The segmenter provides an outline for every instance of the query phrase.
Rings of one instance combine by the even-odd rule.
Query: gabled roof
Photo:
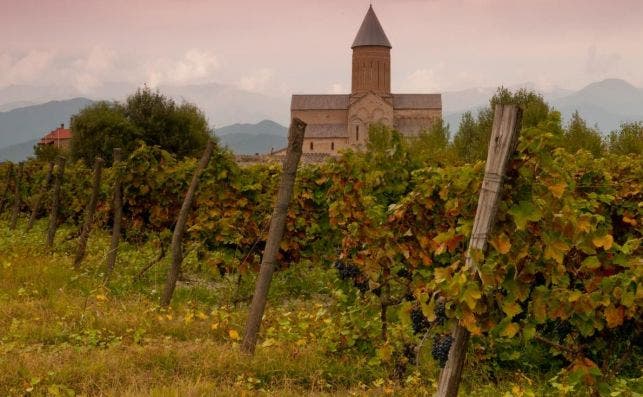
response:
[[[335,110],[339,109],[340,110],[347,109],[349,102],[349,95],[341,94],[343,95],[292,95],[291,104],[291,110]]]
[[[441,94],[393,94],[393,105],[394,109],[441,109],[442,107]]]
[[[72,134],[71,130],[64,128],[62,126],[48,133],[40,139],[39,144],[47,144],[70,139],[72,138]]]
[[[392,48],[392,47],[371,5],[369,8],[356,36],[351,48],[354,48],[360,46],[382,46]]]

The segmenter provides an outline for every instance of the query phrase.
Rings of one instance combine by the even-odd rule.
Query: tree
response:
[[[146,87],[129,96],[124,104],[113,102],[101,102],[88,106],[72,118],[71,127],[73,135],[71,147],[71,154],[74,159],[83,159],[89,166],[95,157],[102,157],[111,165],[113,148],[122,148],[125,156],[136,148],[141,141],[150,146],[158,146],[180,158],[188,156],[198,156],[205,146],[210,136],[210,131],[204,114],[194,104],[184,103],[178,105],[171,99]]]
[[[462,116],[459,128],[454,137],[452,148],[454,155],[464,162],[468,163],[485,159],[490,137],[494,114],[495,105],[517,104],[523,111],[522,128],[535,127],[546,122],[549,127],[559,130],[551,122],[556,120],[555,113],[544,100],[542,96],[533,91],[521,89],[513,93],[504,87],[499,87],[494,95],[489,101],[489,105],[480,111],[475,119],[469,111]]]
[[[112,156],[113,148],[120,147],[127,153],[131,152],[136,146],[136,140],[141,139],[142,135],[126,116],[124,106],[118,103],[102,101],[88,106],[72,117],[71,124],[72,136],[71,147],[71,155],[73,159],[82,159],[89,166],[97,156],[103,158],[107,164],[111,164],[113,160]]]
[[[478,160],[484,159],[485,154],[483,149],[486,148],[485,142],[489,139],[484,137],[478,124],[470,112],[465,112],[461,118],[459,127],[454,137],[452,148],[456,157],[466,163],[469,163]]]
[[[631,122],[622,124],[618,131],[613,131],[610,133],[608,145],[610,152],[616,154],[636,154],[643,155],[643,122]]]
[[[588,127],[586,123],[581,117],[578,111],[575,111],[566,130],[565,129],[561,145],[571,153],[574,153],[581,149],[589,151],[593,156],[597,157],[603,154],[605,147],[603,139],[599,131],[595,128]]]
[[[210,136],[210,131],[204,113],[194,105],[189,103],[178,105],[170,98],[166,97],[157,91],[153,92],[148,87],[144,87],[128,98],[125,107],[125,116],[135,126],[143,141],[150,146],[157,145],[180,158],[187,156],[198,157],[204,149]]]
[[[450,137],[450,131],[449,126],[441,119],[434,121],[428,130],[422,130],[417,137],[413,137],[409,139],[409,150],[411,155],[417,163],[421,164],[440,165],[450,163],[449,143]]]

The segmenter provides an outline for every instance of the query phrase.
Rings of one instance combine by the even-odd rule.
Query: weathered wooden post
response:
[[[475,271],[470,276],[478,278],[477,265],[470,254],[471,250],[485,250],[487,243],[487,238],[495,221],[501,186],[508,161],[515,148],[521,123],[522,113],[520,108],[515,105],[496,105],[484,176],[473,226],[466,257],[466,266],[470,266]],[[457,397],[470,332],[459,324],[453,332],[453,342],[450,349],[447,362],[440,375],[436,397]]]
[[[13,163],[9,163],[5,180],[5,184],[3,190],[2,197],[0,197],[0,213],[1,215],[4,211],[5,206],[7,201],[7,197],[11,186],[11,182],[13,174],[13,170],[14,166]]]
[[[53,175],[54,165],[53,161],[49,163],[48,171],[44,182],[41,186],[40,190],[35,200],[29,220],[25,231],[29,231],[33,226],[37,217],[42,201],[51,182]]]
[[[266,305],[268,293],[274,269],[274,263],[284,231],[288,207],[292,194],[298,165],[301,157],[306,125],[307,124],[295,117],[290,124],[287,152],[276,202],[272,216],[268,236],[254,293],[245,330],[244,337],[241,348],[245,352],[253,355],[256,345],[257,337]]]
[[[180,271],[181,263],[183,259],[182,248],[182,240],[188,215],[192,205],[200,177],[207,165],[209,161],[215,146],[215,142],[210,139],[193,175],[191,182],[180,210],[174,230],[171,246],[172,250],[172,264],[167,277],[164,292],[161,299],[161,306],[167,306],[170,304]]]
[[[52,206],[50,212],[49,223],[46,243],[48,248],[52,249],[53,247],[55,236],[58,225],[58,217],[60,202],[61,186],[63,181],[65,162],[65,157],[59,156],[56,161],[57,168],[54,179],[54,184],[52,202]]]
[[[77,252],[74,261],[74,268],[79,269],[81,263],[85,256],[87,243],[91,229],[98,201],[98,197],[100,192],[100,185],[102,174],[102,170],[104,162],[103,158],[97,157],[94,163],[93,174],[94,176],[90,200],[85,210],[84,221],[79,238]]]
[[[121,231],[123,201],[122,192],[122,183],[121,162],[122,150],[119,148],[114,148],[113,153],[113,159],[112,168],[114,171],[113,206],[113,223],[111,241],[107,259],[107,269],[105,275],[105,280],[107,281],[114,269],[116,260]]]
[[[12,210],[12,214],[10,224],[10,230],[15,230],[20,210],[21,201],[21,181],[23,174],[24,168],[24,164],[20,163],[18,167],[17,174],[15,180],[13,196],[14,196],[14,201]]]

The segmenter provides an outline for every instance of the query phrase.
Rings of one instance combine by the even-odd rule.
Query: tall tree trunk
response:
[[[20,163],[18,167],[17,174],[15,179],[14,190],[14,200],[11,219],[10,224],[10,230],[15,230],[17,222],[19,216],[21,201],[22,203],[21,196],[21,181],[23,174],[24,164]]]
[[[90,200],[86,208],[84,216],[84,221],[79,238],[77,252],[74,261],[74,268],[79,269],[81,263],[85,256],[87,243],[91,230],[98,201],[98,197],[100,193],[100,185],[102,174],[102,170],[104,162],[103,158],[97,157],[95,160],[93,172],[94,176]]]
[[[0,199],[0,213],[1,215],[4,211],[5,207],[8,200],[7,199],[11,185],[12,178],[14,170],[14,166],[13,163],[9,163],[6,176],[5,183],[3,190],[2,196]]]
[[[48,163],[49,165],[46,177],[44,182],[41,186],[40,190],[35,200],[29,220],[26,229],[27,232],[33,227],[43,199],[50,184],[53,176],[54,163],[53,161]]]
[[[249,313],[242,345],[242,350],[249,354],[253,354],[256,346],[257,337],[266,305],[268,293],[274,269],[274,263],[284,231],[288,206],[292,195],[297,169],[301,156],[306,124],[295,117],[290,124],[287,152],[276,202],[273,212],[266,244],[258,277]]]
[[[487,244],[487,238],[492,229],[496,215],[502,182],[508,161],[515,148],[521,123],[522,114],[521,109],[514,105],[496,105],[484,177],[466,257],[466,266],[475,270],[471,277],[478,277],[477,271],[478,267],[470,253],[472,249],[484,251]],[[453,341],[446,364],[440,375],[436,397],[457,397],[466,353],[469,334],[468,330],[459,324],[453,332]]]
[[[105,275],[105,281],[107,281],[111,275],[114,269],[116,260],[121,231],[122,213],[123,208],[122,185],[121,159],[122,151],[120,148],[114,148],[113,153],[113,161],[112,168],[115,173],[114,177],[113,200],[113,224],[110,248],[107,259],[107,269]]]
[[[183,259],[182,246],[182,240],[187,220],[198,184],[200,175],[202,174],[209,161],[215,146],[214,141],[209,140],[192,178],[191,183],[188,189],[175,225],[171,246],[172,252],[172,264],[167,276],[165,288],[161,300],[161,306],[167,306],[170,304],[180,271],[181,263]]]
[[[50,211],[49,222],[46,245],[49,249],[53,249],[54,240],[58,225],[58,218],[60,202],[61,186],[63,181],[65,162],[65,157],[59,156],[56,161],[57,165],[57,168],[54,179],[54,185],[51,210]]]

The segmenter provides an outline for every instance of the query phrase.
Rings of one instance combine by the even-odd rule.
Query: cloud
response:
[[[440,85],[436,76],[436,72],[432,69],[418,69],[413,72],[407,76],[405,85],[410,89],[416,90],[433,91],[437,90]]]
[[[267,68],[263,68],[253,72],[249,75],[245,76],[240,79],[238,83],[238,87],[244,90],[252,92],[264,92],[268,90],[270,86],[272,86],[274,82],[274,70]]]
[[[100,47],[93,47],[86,57],[82,57],[77,59],[71,63],[71,70],[73,78],[72,84],[76,89],[85,94],[90,92],[95,88],[101,86],[105,79],[109,78],[110,74],[116,69],[116,64],[118,57],[116,50]]]
[[[40,79],[51,67],[52,62],[55,56],[55,52],[44,50],[33,50],[21,55],[13,55],[7,52],[0,53],[0,86],[15,84],[28,84]]]
[[[593,77],[596,76],[602,77],[615,71],[619,68],[619,65],[622,58],[620,54],[614,52],[610,53],[599,53],[597,50],[596,45],[592,45],[588,48],[585,68],[586,66],[586,72]]]
[[[162,58],[151,63],[146,66],[146,81],[153,87],[165,83],[179,84],[194,83],[206,80],[219,68],[220,64],[216,55],[210,51],[195,49],[191,49],[184,54],[182,58],[178,59]]]

